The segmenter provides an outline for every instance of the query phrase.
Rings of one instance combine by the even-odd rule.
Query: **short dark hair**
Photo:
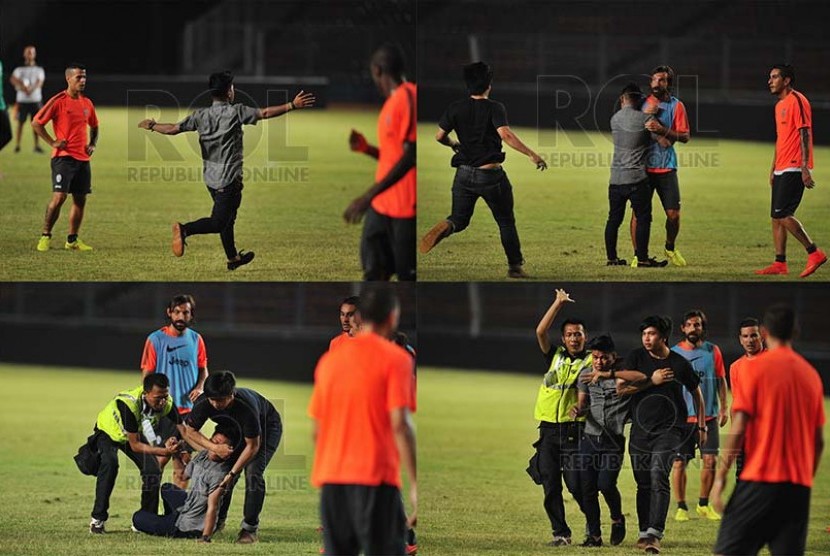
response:
[[[372,55],[370,63],[379,67],[382,73],[390,75],[396,79],[400,79],[404,72],[406,63],[404,51],[400,44],[392,42],[385,42],[375,49]]]
[[[589,350],[595,350],[607,353],[612,353],[616,351],[613,339],[609,334],[602,334],[593,338],[587,343],[586,348]]]
[[[645,97],[639,85],[632,81],[627,83],[622,89],[620,93],[620,97],[625,97],[628,101],[632,103],[635,109],[640,110],[645,99]],[[614,111],[620,110],[622,104],[619,98],[615,102]]]
[[[231,447],[235,447],[238,442],[238,435],[236,431],[232,427],[226,426],[221,426],[217,425],[211,437],[211,441],[213,441],[213,437],[217,434],[222,434],[228,439],[228,443]]]
[[[149,374],[144,378],[143,383],[143,388],[144,392],[150,392],[154,387],[165,388],[169,388],[169,379],[165,374],[159,373],[154,372]]]
[[[777,304],[768,308],[765,312],[762,321],[764,327],[772,337],[785,341],[793,339],[797,332],[797,326],[794,309],[789,305],[785,304]]]
[[[378,324],[383,323],[396,308],[399,307],[399,300],[392,286],[387,284],[373,285],[365,287],[360,296],[360,314],[363,321]]]
[[[463,66],[463,76],[469,94],[476,95],[482,94],[491,86],[493,75],[493,70],[488,64],[480,61]]]
[[[564,335],[566,325],[578,325],[582,326],[583,330],[588,330],[583,320],[578,318],[568,318],[563,321],[560,327],[560,335]]]
[[[175,307],[186,304],[190,304],[191,310],[191,315],[195,315],[195,310],[196,306],[195,299],[189,294],[177,294],[171,299],[166,309],[172,311]]]
[[[223,398],[234,394],[236,381],[234,374],[228,370],[222,370],[210,374],[205,381],[203,387],[204,393],[207,398]]]
[[[667,73],[667,80],[669,87],[671,87],[675,78],[675,73],[674,69],[670,66],[666,65],[658,65],[651,70],[650,75],[652,76],[658,73]]]
[[[228,91],[233,82],[234,76],[230,70],[223,70],[225,71],[212,73],[209,77],[208,86],[211,92],[214,97],[223,97],[227,96]]]
[[[69,71],[74,69],[83,70],[85,71],[87,69],[86,66],[80,63],[76,62],[71,62],[69,63],[68,63],[65,69],[65,74],[68,74]]]
[[[742,328],[747,327],[759,327],[760,325],[758,319],[751,317],[747,317],[742,320],[739,324],[739,333]]]
[[[702,323],[702,327],[705,331],[707,327],[707,320],[706,316],[702,310],[696,309],[687,311],[682,318],[682,322],[681,326],[684,326],[687,321],[692,318],[697,317],[701,319]]]
[[[774,64],[771,69],[778,69],[782,78],[790,78],[790,86],[794,85],[796,79],[794,70],[793,66],[789,64],[782,63],[780,64]]]
[[[672,322],[669,317],[657,315],[652,315],[643,319],[639,327],[641,333],[648,328],[653,327],[657,330],[661,337],[665,340],[667,345],[670,338],[672,326]]]
[[[356,307],[360,306],[359,305],[360,297],[355,295],[356,296],[351,296],[347,297],[342,300],[341,305],[353,305]]]

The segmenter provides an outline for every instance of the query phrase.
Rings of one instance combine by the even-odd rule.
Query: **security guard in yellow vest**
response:
[[[144,378],[143,386],[119,393],[98,415],[92,441],[101,457],[97,475],[95,503],[91,514],[90,533],[101,534],[105,532],[104,526],[108,516],[109,501],[119,469],[118,450],[123,451],[136,465],[140,470],[142,482],[141,509],[156,513],[158,509],[161,472],[157,457],[171,456],[179,450],[179,440],[174,437],[169,438],[163,446],[156,432],[160,419],[170,419],[184,437],[185,432],[177,411],[169,395],[169,382],[166,375],[155,373]]]
[[[562,345],[554,348],[551,344],[548,335],[551,325],[565,303],[574,302],[563,289],[556,289],[556,298],[539,323],[536,330],[537,339],[548,366],[538,393],[534,415],[539,422],[540,438],[534,445],[537,449],[539,474],[544,491],[544,506],[551,523],[553,538],[548,544],[552,546],[562,546],[571,544],[571,531],[566,521],[562,489],[562,478],[581,509],[582,501],[578,469],[574,468],[585,418],[579,415],[573,408],[584,405],[587,394],[579,392],[577,385],[580,373],[592,366],[591,353],[585,350],[586,332],[584,323],[580,320],[571,318],[564,321],[561,326]]]

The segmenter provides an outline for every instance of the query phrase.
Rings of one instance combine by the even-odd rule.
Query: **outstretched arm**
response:
[[[497,128],[497,131],[502,140],[512,148],[529,157],[539,170],[545,170],[547,166],[546,162],[536,153],[524,144],[512,131],[509,126],[502,126]]]
[[[266,107],[260,110],[260,119],[267,119],[280,116],[292,110],[306,108],[313,106],[316,99],[313,93],[305,93],[302,89],[292,101],[282,105]]]
[[[398,161],[383,178],[373,185],[362,195],[353,200],[344,212],[344,218],[347,223],[354,224],[360,222],[364,214],[369,207],[373,198],[381,193],[402,179],[410,169],[414,168],[416,161],[416,142],[404,142],[403,147],[403,153],[401,157]]]
[[[542,352],[547,355],[550,352],[551,346],[548,336],[548,332],[554,320],[564,304],[568,302],[575,302],[570,298],[569,294],[562,289],[555,289],[555,299],[538,324],[536,330],[537,341]]]
[[[138,127],[166,135],[176,135],[182,132],[181,131],[178,124],[162,123],[157,122],[153,119],[146,119],[139,122]]]

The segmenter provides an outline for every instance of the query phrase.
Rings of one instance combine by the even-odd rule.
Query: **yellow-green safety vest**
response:
[[[584,358],[578,359],[568,354],[563,346],[556,349],[549,368],[543,379],[537,397],[534,414],[536,420],[554,423],[562,423],[586,420],[584,416],[572,418],[567,414],[573,406],[577,404],[578,398],[577,380],[583,370],[592,366],[592,357],[589,352]]]
[[[97,416],[97,428],[107,434],[114,442],[125,443],[128,438],[121,415],[115,403],[120,400],[125,403],[136,418],[137,423],[141,423],[144,417],[142,413],[142,396],[144,392],[143,385],[120,393],[113,398]],[[154,412],[149,416],[151,424],[155,427],[160,419],[168,414],[174,405],[172,399],[168,397],[164,409],[160,412]]]

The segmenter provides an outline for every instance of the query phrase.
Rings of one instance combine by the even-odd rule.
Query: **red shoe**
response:
[[[771,265],[765,268],[755,271],[755,274],[760,275],[784,275],[788,274],[788,268],[786,263],[778,262],[776,261]]]
[[[828,260],[826,254],[820,249],[809,255],[805,269],[801,272],[800,277],[805,278],[814,272]]]

